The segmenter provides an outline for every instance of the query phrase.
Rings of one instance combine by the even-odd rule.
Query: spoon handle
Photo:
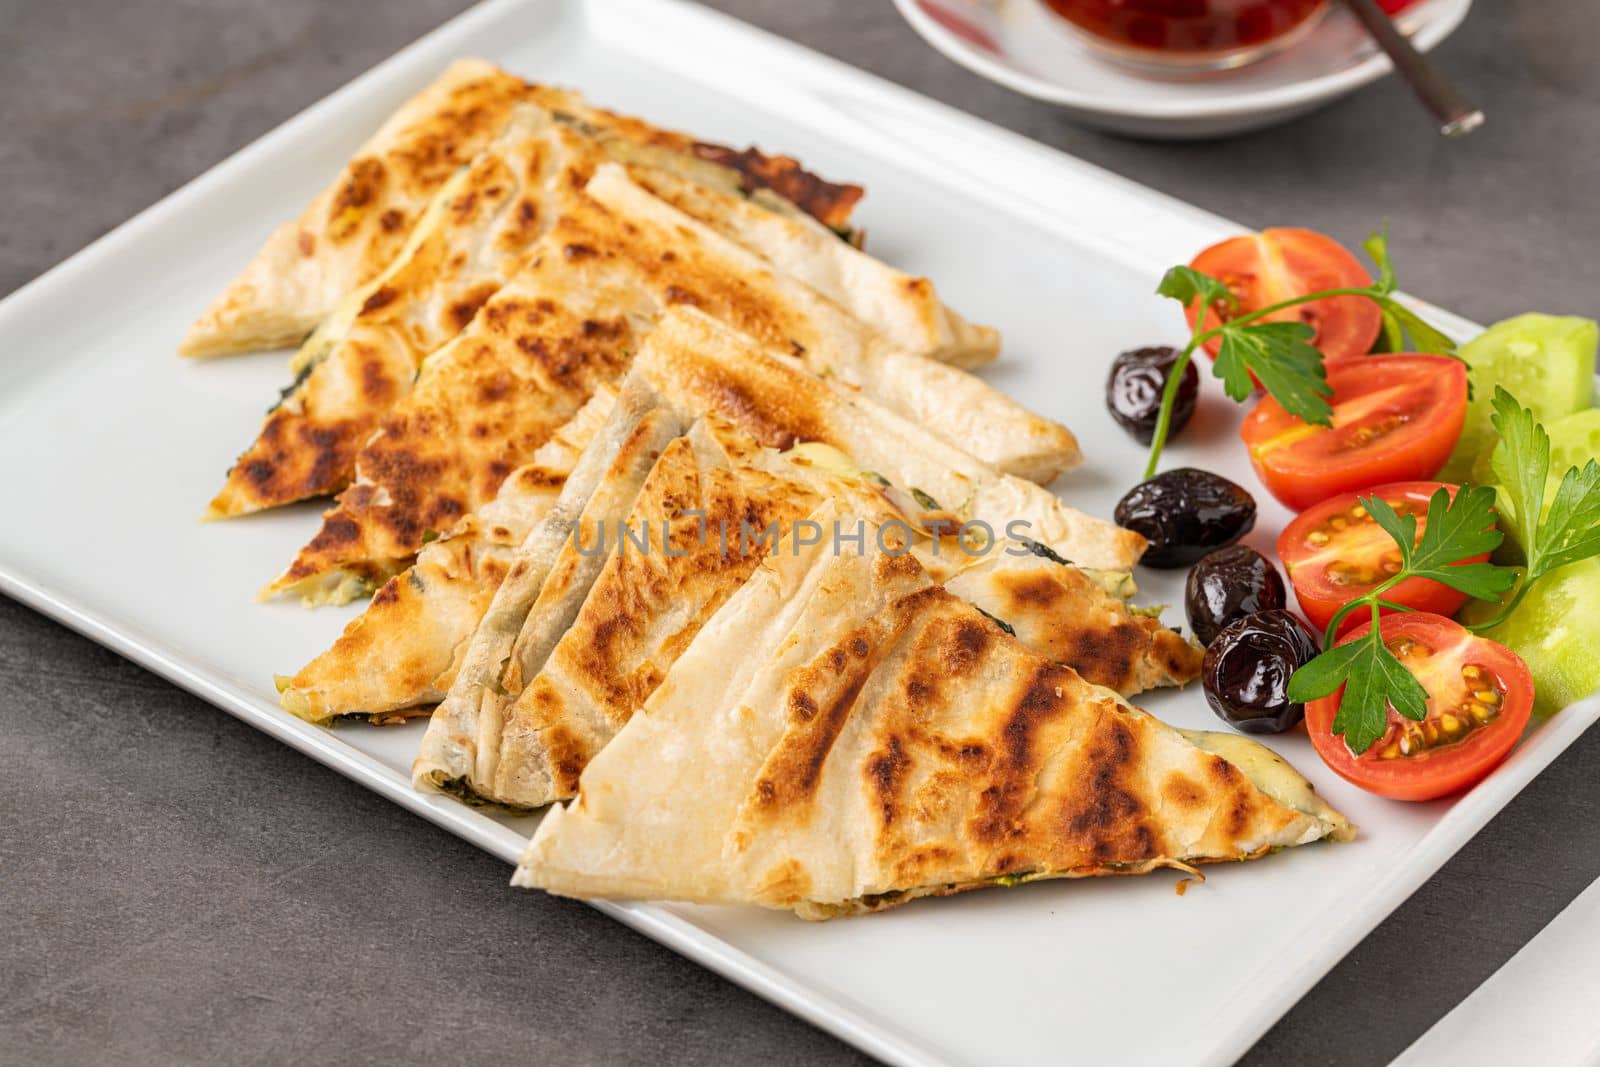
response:
[[[1437,120],[1442,134],[1453,138],[1468,134],[1483,124],[1484,114],[1465,100],[1457,89],[1411,44],[1374,0],[1343,0],[1391,60],[1394,66]]]

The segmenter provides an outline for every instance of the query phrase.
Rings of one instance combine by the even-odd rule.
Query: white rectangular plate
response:
[[[287,375],[281,352],[194,364],[172,354],[183,328],[280,220],[292,218],[385,114],[457,56],[482,54],[528,77],[580,86],[596,101],[731,144],[754,142],[797,155],[821,174],[861,181],[871,192],[861,214],[877,255],[934,278],[953,307],[1005,331],[1005,357],[989,374],[997,384],[1078,431],[1090,461],[1058,487],[1076,504],[1105,515],[1139,470],[1140,449],[1112,425],[1100,402],[1107,361],[1118,349],[1180,337],[1177,311],[1151,294],[1161,270],[1238,227],[730,20],[668,0],[493,0],[430,35],[0,304],[0,587],[508,861],[518,853],[531,821],[501,820],[409,790],[408,769],[421,727],[314,729],[277,709],[271,675],[296,668],[333,638],[351,613],[255,603],[253,593],[315,528],[314,507],[210,526],[195,519]],[[1378,801],[1334,779],[1298,734],[1272,742],[1364,830],[1356,844],[1302,848],[1250,865],[1214,869],[1210,882],[1179,898],[1171,876],[1051,883],[921,903],[874,918],[818,925],[755,909],[606,905],[608,913],[884,1059],[900,1063],[1055,1062],[1069,1049],[1084,1062],[1223,1062],[1235,1057],[1600,714],[1592,699],[1545,725],[1489,780],[1457,802],[1409,806]],[[1214,391],[1169,462],[1205,465],[1253,485],[1234,433],[1238,413]],[[1153,697],[1152,710],[1181,726],[1215,725],[1197,689]],[[1265,497],[1255,543],[1266,547],[1287,516]],[[1177,578],[1144,574],[1148,601],[1178,603]]]

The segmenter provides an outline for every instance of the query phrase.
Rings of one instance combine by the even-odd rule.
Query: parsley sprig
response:
[[[1384,594],[1410,577],[1429,578],[1480,600],[1499,600],[1515,586],[1516,592],[1493,619],[1468,628],[1479,632],[1498,626],[1512,613],[1534,583],[1557,569],[1600,554],[1600,464],[1593,460],[1564,472],[1547,514],[1544,509],[1550,462],[1550,440],[1530,409],[1524,408],[1504,388],[1496,388],[1491,419],[1505,446],[1496,453],[1494,470],[1527,531],[1527,563],[1519,585],[1517,569],[1480,562],[1462,562],[1497,549],[1504,537],[1495,527],[1496,492],[1493,488],[1462,486],[1452,500],[1445,488],[1433,493],[1420,537],[1415,515],[1400,515],[1380,497],[1362,498],[1361,504],[1394,542],[1402,557],[1399,572],[1337,611],[1324,632],[1324,652],[1296,671],[1287,690],[1291,700],[1304,703],[1345,689],[1332,728],[1358,756],[1385,734],[1390,706],[1407,719],[1420,720],[1426,717],[1427,693],[1382,640],[1380,610],[1411,611],[1410,607],[1384,599]],[[1340,625],[1352,612],[1369,611],[1373,626],[1361,640],[1335,646]]]
[[[1496,388],[1491,421],[1504,443],[1493,459],[1494,476],[1506,487],[1510,502],[1525,531],[1526,569],[1514,595],[1494,618],[1471,628],[1477,631],[1492,629],[1509,617],[1534,583],[1559,568],[1600,554],[1600,465],[1592,458],[1581,468],[1573,466],[1563,474],[1546,514],[1545,503],[1549,475],[1550,445],[1548,435],[1529,409],[1523,408],[1505,388]]]
[[[1313,425],[1330,426],[1332,413],[1322,354],[1311,342],[1316,330],[1302,322],[1263,321],[1280,311],[1330,297],[1354,296],[1372,299],[1382,311],[1384,335],[1392,352],[1405,350],[1408,340],[1415,351],[1455,355],[1455,343],[1395,298],[1397,283],[1384,232],[1373,234],[1363,245],[1379,272],[1370,286],[1333,288],[1294,297],[1254,310],[1236,314],[1240,302],[1225,282],[1188,266],[1172,267],[1161,280],[1156,292],[1190,307],[1196,305],[1217,309],[1221,323],[1203,330],[1203,316],[1168,374],[1144,478],[1154,477],[1168,436],[1179,385],[1195,350],[1215,339],[1221,339],[1212,373],[1222,380],[1227,396],[1242,403],[1253,395],[1256,381],[1290,413]]]
[[[1495,526],[1495,491],[1486,487],[1461,487],[1452,499],[1447,489],[1438,489],[1430,499],[1426,522],[1419,537],[1416,515],[1401,515],[1377,495],[1359,500],[1374,520],[1393,539],[1401,555],[1400,570],[1365,594],[1347,603],[1330,620],[1324,635],[1324,652],[1299,669],[1291,679],[1288,694],[1291,701],[1304,702],[1328,696],[1343,686],[1345,691],[1332,728],[1359,755],[1386,731],[1389,706],[1408,719],[1420,720],[1426,717],[1427,693],[1383,641],[1379,609],[1413,610],[1385,599],[1382,595],[1410,578],[1427,578],[1481,599],[1495,599],[1515,584],[1515,572],[1484,562],[1460,562],[1493,551],[1504,537]],[[1335,646],[1340,626],[1350,614],[1364,609],[1370,613],[1373,627],[1358,641]]]

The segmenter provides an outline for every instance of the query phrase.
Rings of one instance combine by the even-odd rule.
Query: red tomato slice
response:
[[[1232,317],[1297,296],[1332,288],[1365,287],[1373,282],[1369,273],[1352,254],[1332,239],[1314,231],[1292,228],[1271,228],[1256,234],[1229,239],[1205,249],[1190,263],[1193,268],[1225,282],[1240,300],[1237,308],[1206,308],[1204,326],[1207,330],[1221,324],[1220,311]],[[1382,327],[1381,309],[1367,297],[1345,296],[1327,298],[1280,311],[1258,321],[1303,321],[1317,330],[1311,341],[1327,358],[1361,355],[1370,351]],[[1185,310],[1191,329],[1195,329],[1201,309],[1197,301]],[[1212,339],[1205,347],[1214,359],[1220,348],[1220,339]]]
[[[1479,781],[1506,757],[1528,724],[1533,702],[1533,682],[1525,663],[1512,651],[1439,615],[1412,613],[1386,616],[1382,621],[1384,641],[1428,693],[1426,718],[1420,722],[1403,718],[1390,708],[1387,732],[1360,756],[1352,753],[1342,737],[1331,732],[1343,691],[1309,703],[1306,709],[1306,725],[1315,749],[1328,766],[1345,779],[1374,793],[1399,800],[1427,800],[1449,795]],[[1340,645],[1359,640],[1370,631],[1370,621],[1341,640]]]
[[[1364,595],[1399,569],[1401,558],[1393,540],[1367,513],[1359,498],[1376,496],[1392,506],[1398,513],[1416,515],[1418,538],[1425,529],[1429,500],[1438,489],[1445,489],[1453,500],[1458,486],[1420,481],[1394,483],[1330,498],[1302,513],[1288,525],[1277,541],[1277,551],[1287,571],[1303,613],[1319,631],[1325,630],[1335,613],[1349,601]],[[1451,617],[1467,599],[1466,595],[1430,579],[1410,578],[1382,594],[1384,599],[1424,612]],[[1365,616],[1356,611],[1340,624],[1345,631],[1359,625]],[[1480,562],[1488,558],[1487,552],[1461,562]]]
[[[1377,0],[1384,11],[1390,14],[1396,14],[1414,5],[1418,0]]]
[[[1444,356],[1404,354],[1350,357],[1326,362],[1333,411],[1331,427],[1314,427],[1287,413],[1275,399],[1265,396],[1245,419],[1240,432],[1258,476],[1278,500],[1300,511],[1336,495],[1387,483],[1432,478],[1449,456],[1461,432],[1468,400],[1467,369],[1460,361]]]

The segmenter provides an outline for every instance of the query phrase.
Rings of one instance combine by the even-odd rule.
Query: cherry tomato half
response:
[[[1302,513],[1290,523],[1277,540],[1277,551],[1287,571],[1303,613],[1320,633],[1344,604],[1367,593],[1398,570],[1402,561],[1392,538],[1368,515],[1359,498],[1376,496],[1392,506],[1400,515],[1416,515],[1418,538],[1425,529],[1429,500],[1438,489],[1445,489],[1453,500],[1458,487],[1435,482],[1418,481],[1393,483],[1330,498]],[[1385,599],[1423,612],[1452,616],[1464,603],[1468,596],[1430,579],[1410,578],[1382,594]],[[1359,625],[1367,617],[1356,611],[1340,624],[1345,631]],[[1488,558],[1486,552],[1461,562],[1480,562]]]
[[[1298,511],[1339,494],[1393,482],[1429,479],[1445,464],[1460,434],[1468,401],[1467,369],[1460,361],[1444,356],[1405,354],[1349,357],[1326,362],[1333,411],[1331,427],[1315,427],[1287,413],[1275,399],[1265,396],[1246,418],[1240,431],[1257,474],[1275,497]]]
[[[1343,691],[1309,703],[1306,709],[1306,725],[1315,749],[1328,766],[1346,780],[1377,794],[1399,800],[1426,800],[1449,795],[1481,780],[1508,755],[1528,723],[1533,703],[1533,683],[1526,665],[1514,652],[1488,639],[1477,636],[1446,617],[1408,612],[1383,617],[1383,641],[1428,693],[1426,718],[1420,722],[1401,717],[1391,708],[1386,732],[1360,756],[1351,752],[1343,737],[1331,733]],[[1341,640],[1341,645],[1362,639],[1370,630],[1370,621]]]
[[[1193,268],[1225,282],[1239,299],[1237,308],[1204,308],[1206,330],[1221,323],[1219,311],[1233,317],[1297,296],[1332,288],[1365,287],[1372,283],[1371,275],[1349,251],[1332,239],[1314,231],[1292,228],[1271,228],[1256,234],[1231,238],[1205,249],[1190,263]],[[1317,331],[1311,342],[1328,359],[1365,354],[1371,349],[1382,327],[1382,313],[1377,305],[1367,297],[1343,296],[1323,299],[1277,312],[1260,321],[1297,321],[1309,324]],[[1197,302],[1185,309],[1190,326],[1194,330],[1202,310]],[[1220,339],[1212,339],[1205,347],[1214,359],[1220,349]]]

